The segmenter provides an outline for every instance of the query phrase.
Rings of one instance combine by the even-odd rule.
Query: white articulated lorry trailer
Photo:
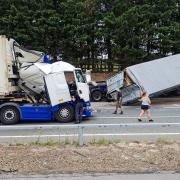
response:
[[[108,93],[111,94],[116,91],[117,88],[121,88],[122,87],[123,98],[123,102],[126,103],[137,101],[141,94],[141,92],[147,92],[150,96],[151,97],[156,97],[164,93],[178,89],[180,86],[180,54],[176,54],[178,55],[174,55],[143,63],[135,65],[128,67],[123,71],[119,73],[107,80],[107,85]]]
[[[71,101],[71,95],[77,92],[84,101],[84,116],[88,117],[91,116],[89,97],[89,88],[83,75],[81,69],[75,67],[68,63],[62,61],[51,63],[48,58],[44,53],[36,51],[24,49],[14,39],[8,39],[4,36],[0,36],[0,121],[4,124],[14,124],[22,121],[43,120],[51,121],[55,120],[59,122],[71,122],[74,118],[74,108],[75,104]]]

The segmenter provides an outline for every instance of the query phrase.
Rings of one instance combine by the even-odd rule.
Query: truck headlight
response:
[[[90,102],[85,102],[84,104],[84,108],[88,110],[91,109],[91,105]]]
[[[90,110],[91,109],[90,106],[86,106],[85,109]]]

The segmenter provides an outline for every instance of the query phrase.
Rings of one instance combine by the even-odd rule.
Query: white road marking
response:
[[[84,134],[84,136],[149,136],[164,135],[180,135],[180,133],[169,133],[164,132],[160,133],[125,133],[111,134]]]
[[[83,134],[84,137],[99,136],[154,136],[161,135],[159,136],[174,135],[180,135],[180,133],[171,133],[163,132],[161,133],[120,133],[112,134],[114,133],[101,134],[97,133],[99,134]],[[54,137],[76,137],[79,135],[77,134],[63,134],[57,135],[59,134],[56,134],[52,135],[37,135],[21,136],[0,136],[0,139],[11,138],[39,138]]]
[[[132,119],[136,118],[137,120],[138,116],[114,116],[110,117],[106,116],[104,117],[92,117],[95,119],[104,119],[102,118],[109,119],[126,119],[124,118]],[[180,118],[180,116],[152,116],[152,120],[154,118],[158,119],[161,118]]]
[[[47,129],[57,129],[55,130],[65,129],[69,128],[70,129],[86,128],[93,128],[108,127],[110,128],[115,127],[129,127],[127,126],[136,127],[134,126],[142,127],[146,127],[153,126],[151,127],[162,126],[162,127],[169,126],[180,126],[180,122],[151,122],[153,123],[147,122],[138,122],[136,123],[109,123],[87,124],[82,124],[76,125],[70,124],[72,125],[56,124],[50,124],[42,125],[44,124],[38,125],[16,125],[0,126],[0,130],[26,130],[39,130],[39,131]],[[109,118],[111,119],[113,117],[107,117],[109,120]],[[120,118],[118,117],[114,117],[115,119]],[[100,117],[103,118],[107,118],[105,117]],[[129,118],[133,118],[135,117],[131,117]]]
[[[180,106],[180,104],[171,104],[171,106]],[[166,106],[170,106],[168,105],[163,105]]]
[[[180,106],[167,106],[162,108],[169,109],[179,109],[180,107]]]

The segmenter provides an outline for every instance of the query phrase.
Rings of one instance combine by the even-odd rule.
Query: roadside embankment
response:
[[[104,140],[81,147],[76,144],[68,144],[48,143],[44,144],[14,145],[0,145],[0,173],[3,174],[9,173],[22,174],[36,174],[59,173],[74,173],[95,172],[93,173],[102,172],[106,172],[113,173],[111,172],[130,173],[142,173],[164,171],[173,171],[180,172],[180,142],[169,142],[162,139],[154,143],[152,142],[137,142],[139,141],[131,142],[110,142]]]

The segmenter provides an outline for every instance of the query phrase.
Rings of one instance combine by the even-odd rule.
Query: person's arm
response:
[[[149,97],[147,97],[148,99],[148,103],[151,104],[151,101]]]

